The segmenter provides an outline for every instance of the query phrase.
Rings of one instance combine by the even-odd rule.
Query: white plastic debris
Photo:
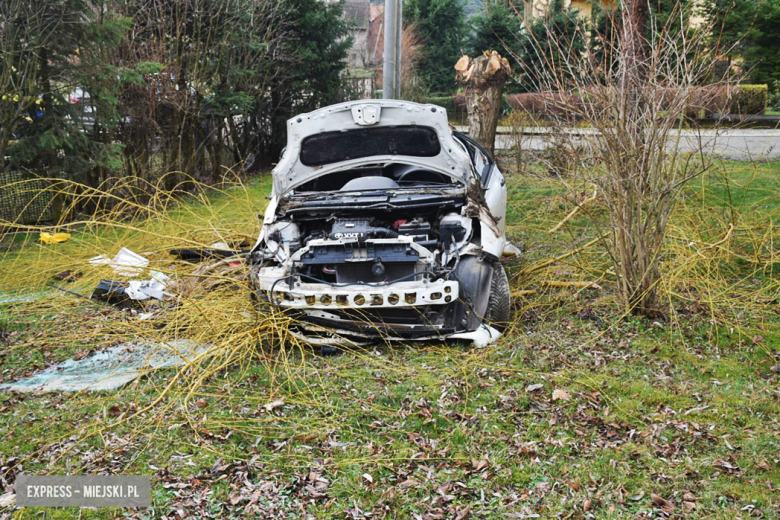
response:
[[[122,247],[112,260],[104,255],[99,255],[88,260],[88,262],[94,266],[107,265],[111,266],[115,273],[126,276],[131,276],[139,274],[149,264],[149,260],[127,248]]]
[[[111,263],[111,259],[110,259],[104,255],[98,255],[88,260],[89,263],[94,266],[105,265],[109,264]]]
[[[154,280],[142,281],[135,280],[129,282],[125,292],[128,297],[134,300],[141,301],[147,300],[151,298],[162,300],[164,296],[165,285]]]
[[[516,246],[508,242],[505,245],[503,252],[503,256],[508,257],[516,257],[518,258],[522,256],[522,250]]]
[[[163,284],[170,280],[170,277],[161,272],[153,270],[150,271],[151,278]]]
[[[164,299],[167,294],[165,293],[166,283],[170,278],[161,272],[152,270],[150,271],[151,279],[146,281],[133,280],[128,283],[125,293],[129,298],[139,301],[144,301],[151,298],[160,300]]]
[[[472,341],[475,347],[480,348],[487,346],[493,343],[501,336],[501,332],[490,326],[484,324],[474,331],[453,334],[447,337],[450,339],[461,339],[469,341]]]
[[[122,247],[115,257],[112,259],[111,264],[114,271],[118,274],[129,276],[138,274],[149,264],[149,260],[142,256],[124,247]]]
[[[109,259],[103,254],[90,259],[89,263],[94,266],[107,265],[111,267],[116,274],[130,277],[140,275],[150,262],[148,259],[123,246],[113,259]],[[151,280],[133,280],[128,282],[124,292],[130,299],[138,301],[153,299],[161,300],[170,295],[165,293],[166,285],[170,278],[162,272],[150,270]]]

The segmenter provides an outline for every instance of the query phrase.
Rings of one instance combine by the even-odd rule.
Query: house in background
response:
[[[346,0],[344,4],[344,16],[350,28],[349,35],[352,39],[352,46],[349,52],[348,59],[348,67],[353,69],[358,68],[368,68],[372,50],[369,44],[369,37],[371,21],[371,6],[369,0]]]
[[[371,5],[370,0],[346,0],[344,4],[344,16],[350,27],[349,35],[352,39],[352,45],[348,53],[347,68],[342,79],[345,89],[350,97],[361,98],[373,98],[376,88],[377,70],[381,71],[382,61],[383,15],[384,5]]]
[[[604,8],[609,8],[615,5],[615,0],[564,0],[564,7],[568,8],[570,7],[579,11],[580,17],[589,20],[592,16],[593,6],[596,2]],[[526,19],[527,18],[526,22],[529,22],[535,18],[542,16],[547,12],[550,0],[526,0],[523,2]]]
[[[598,5],[603,9],[608,10],[618,6],[617,0],[564,0],[564,7],[568,8],[570,7],[579,11],[579,16],[584,19],[591,20],[593,13],[593,6]],[[523,5],[524,12],[528,23],[534,18],[542,16],[546,13],[551,0],[523,0],[522,4],[516,5]],[[698,8],[701,7],[703,0],[693,0],[692,6],[694,8],[690,18],[690,23],[691,27],[697,27],[702,25],[705,21]]]
[[[374,68],[378,66],[381,68],[383,62],[384,24],[384,4],[371,5],[370,10],[369,33],[367,45],[370,52],[369,57],[369,66]]]

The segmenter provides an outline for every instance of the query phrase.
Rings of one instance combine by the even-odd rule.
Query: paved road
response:
[[[775,160],[780,159],[780,130],[752,129],[742,130],[704,130],[699,132],[689,131],[682,131],[682,148],[688,151],[698,150],[700,145],[709,153],[714,153],[725,159],[745,161],[750,160]],[[543,133],[539,135],[525,136],[524,149],[535,150],[545,149],[551,146],[550,139]],[[511,140],[507,135],[499,133],[496,139],[496,147],[500,149],[506,149],[514,146]],[[572,129],[571,134],[591,133],[591,129]],[[534,133],[538,134],[540,129],[535,129]]]

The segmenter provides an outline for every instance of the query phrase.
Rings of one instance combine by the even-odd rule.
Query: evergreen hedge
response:
[[[727,90],[723,87],[715,87],[703,86],[699,96],[692,96],[691,105],[687,111],[687,117],[698,118],[707,118],[711,117],[727,108],[730,113],[752,115],[765,113],[768,102],[768,87],[765,83],[760,85],[742,84],[733,92],[729,103]],[[548,108],[541,94],[533,93],[503,95],[502,103],[502,112],[506,114],[521,107],[532,113],[541,114]],[[451,121],[466,121],[467,111],[463,94],[458,94],[454,96],[439,96],[426,98],[425,102],[445,108]],[[579,101],[579,96],[572,96],[567,102],[575,106]],[[712,87],[722,92],[713,92]]]
[[[766,110],[768,101],[768,85],[764,84],[742,84],[732,95],[730,106],[730,112],[736,114],[764,114]]]

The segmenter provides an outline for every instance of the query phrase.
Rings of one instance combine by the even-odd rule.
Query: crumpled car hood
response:
[[[466,184],[472,174],[470,159],[463,147],[453,138],[445,109],[434,105],[392,100],[361,100],[339,104],[297,116],[287,121],[288,133],[287,147],[283,156],[273,172],[274,193],[281,196],[298,186],[318,177],[334,171],[352,168],[368,164],[396,162],[424,167],[447,175]],[[372,156],[341,161],[321,166],[310,166],[302,163],[300,156],[302,143],[307,137],[328,132],[335,132],[382,127],[409,126],[418,125],[433,129],[437,134],[441,148],[440,154],[432,157],[419,157],[397,154]]]

